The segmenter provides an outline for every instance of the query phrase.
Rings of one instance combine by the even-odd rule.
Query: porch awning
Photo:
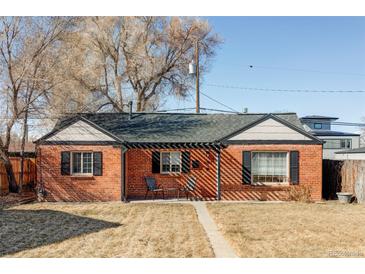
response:
[[[219,143],[149,143],[143,142],[137,143],[133,143],[127,142],[129,143],[125,143],[125,147],[130,148],[150,149],[148,148],[156,149],[166,149],[170,148],[181,149],[183,148],[188,149],[196,148],[197,149],[219,149],[224,147],[224,145]]]

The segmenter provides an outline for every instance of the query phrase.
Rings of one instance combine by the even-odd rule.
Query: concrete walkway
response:
[[[206,206],[205,202],[192,202],[191,204],[195,207],[199,220],[207,234],[209,240],[211,244],[216,257],[219,258],[238,258],[234,251],[218,230],[217,226],[213,220],[210,216]]]

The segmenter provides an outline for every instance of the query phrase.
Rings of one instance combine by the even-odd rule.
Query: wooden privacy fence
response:
[[[359,203],[365,203],[365,161],[361,160],[345,160],[341,170],[342,180],[342,191],[349,192],[353,193],[356,197]]]
[[[35,182],[36,178],[36,169],[35,158],[26,158],[24,161],[24,177],[23,186],[26,186],[31,184]],[[0,162],[0,193],[4,193],[8,192],[8,181],[6,171],[4,166],[2,162]],[[19,158],[11,158],[11,161],[15,177],[17,184],[18,184],[20,179],[20,175],[21,159]]]

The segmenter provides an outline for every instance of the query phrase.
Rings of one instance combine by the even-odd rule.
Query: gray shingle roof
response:
[[[360,134],[344,132],[328,130],[312,130],[309,132],[315,136],[360,136]]]
[[[265,113],[249,114],[193,114],[171,113],[134,113],[130,121],[127,113],[103,113],[85,114],[78,114],[110,133],[127,142],[136,142],[151,143],[156,142],[165,143],[183,143],[198,142],[205,143],[214,142],[221,139],[230,134],[243,128],[268,115]],[[304,131],[302,124],[295,113],[278,113],[273,115]],[[54,131],[61,127],[71,119],[70,117],[57,122]]]
[[[308,115],[308,116],[301,117],[300,119],[306,120],[309,119],[316,119],[314,120],[318,119],[331,120],[336,120],[339,118],[330,116],[313,115]]]

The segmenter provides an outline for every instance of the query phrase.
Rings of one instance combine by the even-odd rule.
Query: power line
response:
[[[239,111],[238,111],[233,108],[232,108],[225,104],[209,96],[203,92],[200,92],[201,94],[211,100],[220,105],[225,107],[225,108],[229,109],[234,112],[237,113],[239,113]]]
[[[309,69],[296,68],[284,67],[262,66],[252,65],[248,65],[248,68],[251,69],[259,68],[260,69],[279,70],[291,71],[306,72],[314,73],[327,74],[338,74],[345,75],[360,76],[364,77],[365,75],[365,74],[359,73],[344,72],[328,71],[317,70]]]
[[[208,108],[201,107],[200,109],[205,110],[211,111],[215,111],[227,113],[232,113],[236,114],[239,112],[235,111],[230,111],[218,109]]]
[[[326,74],[331,74],[342,75],[357,76],[364,77],[365,75],[365,74],[361,73],[352,72],[334,71],[326,71],[313,69],[301,68],[285,67],[279,66],[281,67],[271,66],[260,65],[246,64],[239,64],[223,62],[220,62],[220,64],[225,64],[230,66],[228,67],[236,67],[234,68],[236,71],[237,67],[238,67],[244,70],[264,69],[271,70],[280,70],[284,71],[303,72],[313,73]]]
[[[208,108],[200,107],[201,110],[214,111],[218,112],[231,113],[235,113],[236,115],[237,111],[230,111],[219,109],[212,108]],[[160,113],[163,112],[161,113],[172,111],[180,111],[191,110],[195,110],[195,107],[191,107],[193,108],[188,108],[172,109],[168,109],[157,111],[155,112]]]
[[[195,108],[191,107],[193,108],[180,108],[172,109],[158,110],[155,112],[163,112],[176,111],[180,111],[191,110],[195,110]]]
[[[306,90],[298,89],[282,89],[262,88],[255,88],[251,87],[235,86],[219,84],[206,84],[206,86],[216,87],[230,89],[235,89],[253,91],[263,91],[282,92],[309,93],[365,93],[365,90],[316,90],[304,89]]]

